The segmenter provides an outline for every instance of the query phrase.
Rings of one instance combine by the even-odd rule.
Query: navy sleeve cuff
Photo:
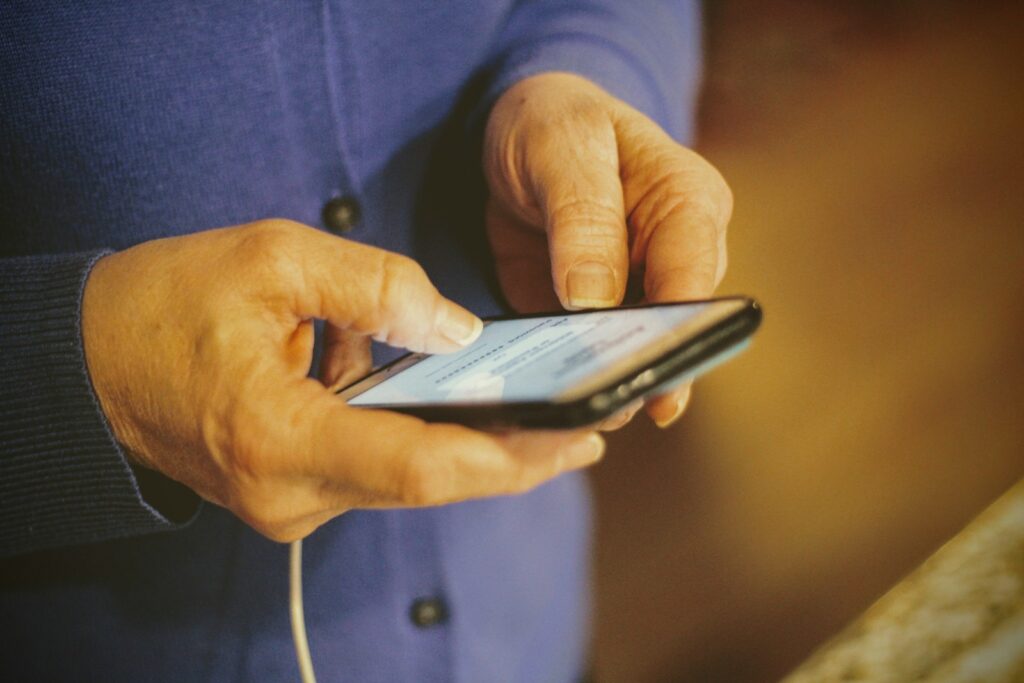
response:
[[[4,415],[0,431],[0,555],[5,556],[53,547],[79,544],[180,528],[197,515],[201,501],[191,490],[154,472],[134,471],[114,438],[90,383],[81,336],[81,299],[89,272],[105,251],[74,254],[3,259],[0,263],[0,414]]]

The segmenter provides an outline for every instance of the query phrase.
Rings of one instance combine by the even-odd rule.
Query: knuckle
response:
[[[505,465],[495,472],[491,480],[494,493],[509,495],[516,495],[528,492],[544,481],[555,475],[559,470],[561,459],[560,454],[555,450],[545,453],[535,452],[529,457],[524,457],[520,454],[503,449],[506,456]]]
[[[617,238],[624,223],[624,217],[619,206],[610,200],[594,200],[572,199],[556,204],[549,213],[549,224],[557,230],[570,232],[574,238],[605,242],[612,232]]]
[[[382,252],[374,270],[373,281],[369,288],[372,305],[367,308],[366,317],[360,324],[361,328],[373,331],[375,340],[406,346],[417,343],[418,335],[426,332],[413,332],[413,323],[421,318],[417,315],[407,315],[433,305],[424,295],[428,290],[429,281],[423,268],[410,258],[390,252]],[[401,338],[396,337],[399,327],[405,331],[405,336]]]
[[[715,274],[714,257],[707,254],[701,254],[691,263],[665,268],[656,272],[648,270],[644,277],[644,283],[645,291],[660,292],[664,290],[677,288],[681,284],[687,284],[690,298],[710,295],[709,284],[714,282]]]
[[[538,473],[532,470],[524,464],[520,463],[515,469],[514,473],[507,479],[503,488],[505,493],[511,495],[517,495],[529,492],[538,485],[539,481]]]
[[[722,207],[715,192],[709,191],[705,185],[688,183],[687,179],[674,172],[663,176],[653,185],[631,219],[655,226],[677,221],[702,231],[701,236],[710,239],[724,230]]]
[[[684,210],[711,229],[708,231],[712,234],[718,233],[721,220],[722,210],[717,200],[706,193],[695,193],[688,196],[681,205]]]
[[[414,289],[426,276],[421,266],[408,257],[390,252],[384,252],[380,258],[376,290],[378,308],[390,310],[402,304]]]
[[[690,201],[695,203],[699,202],[706,213],[723,230],[732,213],[734,198],[731,188],[719,170],[711,163],[698,155],[699,162],[698,167],[699,173],[691,191],[687,193]]]
[[[712,164],[695,152],[673,143],[675,151],[664,155],[659,163],[651,164],[660,170],[650,178],[648,188],[637,207],[647,218],[659,221],[678,211],[682,211],[713,228],[715,232],[724,232],[731,216],[733,205],[733,192],[722,175]]]
[[[716,222],[721,230],[725,229],[731,217],[734,205],[734,196],[731,188],[728,183],[719,171],[709,164],[713,179],[711,183],[712,190],[710,194],[712,194],[714,198]]]
[[[284,279],[301,277],[302,273],[299,263],[299,248],[304,232],[307,228],[296,223],[281,219],[270,219],[251,224],[245,228],[234,255],[245,272],[247,278],[262,277],[265,281],[275,283]]]
[[[735,204],[735,197],[731,187],[721,174],[717,174],[720,180],[720,203],[725,213],[730,216]]]
[[[267,219],[250,224],[243,229],[243,248],[251,249],[254,253],[272,253],[277,250],[287,248],[293,242],[300,231],[300,226],[293,222],[282,219]]]
[[[415,438],[414,445],[406,449],[409,454],[399,475],[398,497],[403,504],[416,507],[432,505],[455,500],[456,496],[453,459],[443,457],[444,450],[431,447],[432,443],[445,443],[443,431],[424,427],[423,431]],[[426,443],[426,448],[419,448]]]
[[[714,281],[716,287],[721,283],[728,271],[728,257],[727,252],[723,251],[719,254],[718,266]]]
[[[418,458],[410,458],[403,472],[400,487],[400,497],[403,503],[415,507],[429,504],[433,499],[434,486],[432,481],[433,477],[426,467],[422,463]]]
[[[507,493],[517,495],[528,493],[544,482],[549,480],[558,474],[561,470],[559,457],[552,457],[548,464],[532,467],[522,464],[517,468],[518,472],[508,481]]]

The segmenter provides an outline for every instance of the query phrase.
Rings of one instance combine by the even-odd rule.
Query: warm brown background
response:
[[[751,293],[763,301],[767,319],[752,351],[700,382],[685,421],[664,434],[639,420],[611,438],[608,458],[594,471],[598,507],[596,676],[599,683],[681,681],[764,681],[777,679],[891,586],[1024,474],[1024,14],[1017,4],[982,2],[761,2],[730,0],[708,5],[708,68],[699,149],[721,169],[735,190],[730,273],[721,291]]]

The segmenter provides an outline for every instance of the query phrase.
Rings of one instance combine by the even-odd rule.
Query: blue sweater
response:
[[[159,2],[112,0],[88,3],[0,3],[0,416],[0,612],[4,621],[1,680],[249,681],[297,679],[287,615],[287,551],[168,479],[130,468],[111,434],[92,391],[83,358],[79,321],[82,288],[92,264],[105,253],[144,241],[279,215],[319,227],[324,202],[341,195],[358,200],[362,218],[347,237],[411,255],[422,263],[443,292],[483,315],[498,309],[482,229],[478,135],[490,102],[510,84],[533,73],[556,70],[581,73],[655,118],[677,138],[686,138],[699,67],[699,21],[693,3],[647,0],[402,2],[397,0]],[[323,527],[306,542],[306,610],[314,663],[321,681],[571,681],[586,662],[589,513],[583,479],[566,475],[526,495],[428,509],[348,513]],[[436,599],[447,617],[427,628],[409,616],[417,598]]]

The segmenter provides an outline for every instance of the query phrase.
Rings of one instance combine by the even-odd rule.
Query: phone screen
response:
[[[486,322],[480,337],[470,346],[453,354],[432,355],[415,354],[397,362],[385,379],[347,399],[350,404],[365,406],[550,400],[598,373],[621,364],[667,336],[714,305],[712,301],[651,307],[616,309]]]

